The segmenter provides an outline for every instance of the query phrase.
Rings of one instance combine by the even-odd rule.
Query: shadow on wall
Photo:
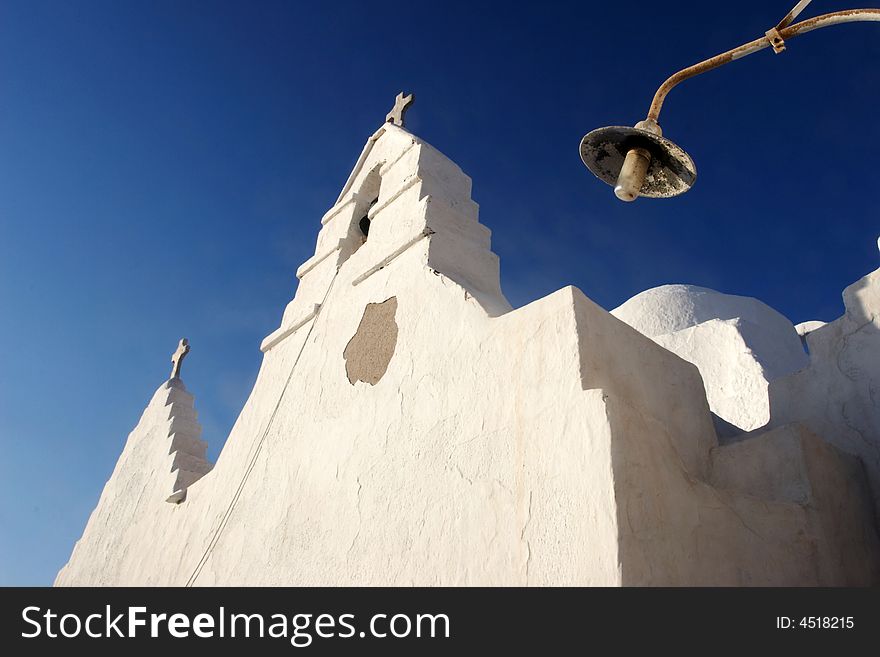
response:
[[[340,265],[350,258],[367,240],[371,221],[370,212],[377,202],[379,197],[381,185],[380,165],[377,165],[367,176],[355,194],[356,203],[354,214],[343,243],[338,264]]]

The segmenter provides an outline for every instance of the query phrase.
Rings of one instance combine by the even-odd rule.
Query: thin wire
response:
[[[774,29],[781,30],[790,25],[799,14],[810,4],[812,0],[801,0],[780,22]]]
[[[277,402],[270,416],[265,429],[249,462],[235,493],[206,549],[186,583],[184,587],[193,587],[203,568],[217,544],[221,534],[227,523],[242,492],[248,478],[255,465],[270,428],[288,388],[297,365],[334,284],[339,272],[339,268],[337,268],[300,348]]]

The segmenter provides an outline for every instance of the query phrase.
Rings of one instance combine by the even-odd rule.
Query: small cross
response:
[[[178,378],[180,377],[180,372],[183,359],[187,355],[190,350],[187,338],[182,338],[179,342],[176,351],[172,354],[171,359],[172,364],[171,379]]]
[[[390,112],[386,115],[386,122],[392,122],[395,126],[403,127],[404,123],[404,114],[414,102],[414,94],[409,94],[405,96],[403,92],[399,92],[396,97],[394,106]]]

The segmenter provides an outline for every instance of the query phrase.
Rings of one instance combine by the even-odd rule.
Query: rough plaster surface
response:
[[[813,431],[844,451],[859,456],[867,471],[876,510],[880,516],[880,270],[876,270],[850,286],[843,293],[845,314],[834,321],[815,328],[804,335],[811,358],[807,368],[771,383],[769,391],[771,416],[770,427],[800,420]]]
[[[866,584],[878,581],[878,543],[857,462],[841,451],[871,455],[854,441],[876,441],[876,374],[858,354],[877,353],[876,324],[866,324],[864,311],[812,333],[821,360],[797,374],[814,395],[844,379],[849,387],[835,393],[836,407],[807,409],[786,401],[784,426],[805,427],[754,433],[738,443],[719,445],[699,369],[605,311],[571,286],[513,311],[500,291],[498,262],[470,195],[471,181],[452,161],[401,128],[388,124],[369,139],[335,206],[323,217],[314,255],[298,269],[299,285],[277,328],[262,344],[264,358],[257,381],[212,471],[187,486],[182,503],[168,504],[169,399],[179,392],[160,387],[135,428],[67,565],[58,573],[57,585],[517,585]],[[873,292],[857,295],[859,307],[875,315],[880,304]],[[739,312],[733,317],[700,317],[700,324],[738,319],[760,324],[761,318]],[[374,385],[349,382],[348,363],[356,366]],[[716,334],[733,341],[744,333],[735,322]],[[355,225],[367,212],[372,222],[367,242]],[[380,351],[385,374],[378,377],[369,349]],[[391,315],[398,332],[386,364]],[[825,360],[845,353],[842,369]],[[677,322],[672,333],[696,327]],[[777,474],[773,465],[797,461]]]
[[[348,380],[353,384],[360,381],[374,385],[379,382],[386,371],[394,352],[397,342],[398,328],[394,318],[397,310],[397,297],[392,297],[381,303],[368,303],[356,332],[346,346],[343,355]]]

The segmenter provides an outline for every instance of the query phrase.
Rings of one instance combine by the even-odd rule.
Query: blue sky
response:
[[[184,334],[193,345],[183,376],[195,400],[215,458],[257,375],[260,339],[276,328],[295,287],[295,268],[312,254],[321,216],[333,203],[368,136],[380,125],[398,90],[417,93],[406,126],[455,160],[474,179],[474,195],[502,262],[502,286],[515,307],[572,283],[607,309],[655,285],[681,281],[760,298],[794,320],[833,319],[842,312],[841,289],[878,266],[877,148],[880,143],[880,27],[874,24],[840,26],[798,37],[779,57],[765,50],[673,90],[660,119],[666,135],[691,152],[700,173],[694,190],[675,200],[622,203],[579,162],[578,141],[591,128],[642,120],[657,84],[677,69],[761,35],[785,14],[795,0],[708,2],[429,3],[181,2],[6,2],[0,5],[0,363],[0,584],[50,584],[73,548],[125,441],[154,390],[168,377],[169,355]],[[848,3],[816,0],[808,15],[848,8]]]

